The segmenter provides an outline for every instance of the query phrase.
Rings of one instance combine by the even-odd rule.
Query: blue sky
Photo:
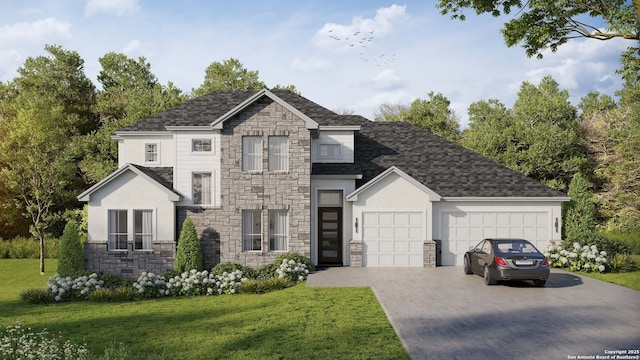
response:
[[[213,62],[235,57],[248,69],[259,71],[261,79],[269,86],[294,84],[304,96],[332,110],[350,110],[371,119],[381,103],[408,103],[417,98],[426,99],[431,90],[449,97],[463,127],[466,122],[468,104],[495,97],[511,108],[523,81],[537,83],[544,75],[550,75],[570,92],[574,105],[587,92],[595,90],[612,95],[621,87],[621,80],[614,72],[619,66],[619,55],[629,41],[572,40],[556,53],[548,52],[543,60],[528,59],[521,47],[507,48],[499,31],[506,18],[493,18],[487,15],[479,16],[469,13],[464,23],[439,14],[432,1],[243,1],[65,0],[42,0],[14,1],[0,0],[0,82],[14,78],[27,57],[42,55],[45,44],[58,44],[69,50],[76,50],[85,61],[85,73],[98,85],[96,78],[100,68],[98,59],[108,52],[122,52],[131,57],[146,56],[155,75],[165,84],[170,81],[186,93],[203,82],[205,68]]]

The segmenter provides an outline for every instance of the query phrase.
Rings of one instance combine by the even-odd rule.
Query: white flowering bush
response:
[[[32,332],[30,328],[24,328],[20,322],[16,322],[16,325],[11,326],[7,326],[4,330],[0,330],[0,358],[9,360],[18,359],[45,359],[49,360],[86,359],[90,358],[90,354],[85,346],[74,344],[59,337],[51,336],[46,329],[39,332]]]
[[[306,264],[296,261],[292,259],[283,259],[276,272],[279,278],[284,278],[294,284],[298,282],[306,281],[309,271]]]
[[[163,276],[157,275],[151,272],[142,272],[140,276],[132,285],[134,289],[138,292],[138,295],[144,298],[160,297],[164,296],[169,295],[169,291],[167,288],[165,279]]]
[[[599,251],[596,245],[586,245],[582,246],[576,242],[571,245],[567,246],[569,244],[561,243],[556,245],[552,244],[545,250],[544,254],[549,261],[552,267],[561,268],[567,268],[572,271],[598,272],[603,273],[609,269],[606,251]]]
[[[233,294],[237,293],[242,283],[247,280],[243,275],[242,270],[237,270],[216,275],[205,270],[203,271],[192,269],[191,271],[182,273],[182,274],[169,279],[166,286],[170,294],[175,296],[182,295],[190,296],[197,295]]]
[[[56,302],[74,299],[86,299],[90,293],[103,287],[104,283],[103,281],[98,279],[97,273],[93,273],[88,276],[80,276],[75,278],[69,277],[61,277],[58,273],[50,277],[48,283],[47,282],[48,291],[52,293]]]

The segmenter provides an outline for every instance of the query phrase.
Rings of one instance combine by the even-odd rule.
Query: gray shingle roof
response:
[[[150,177],[163,186],[170,190],[175,192],[173,188],[173,167],[146,167],[134,164],[130,164],[135,167]]]
[[[361,131],[356,135],[356,162],[362,170],[363,179],[357,181],[358,188],[391,166],[395,166],[443,197],[566,197],[566,195],[490,160],[459,145],[448,141],[430,132],[407,123],[380,123],[369,122],[362,125]]]

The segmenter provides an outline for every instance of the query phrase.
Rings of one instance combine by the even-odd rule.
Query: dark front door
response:
[[[342,265],[342,208],[328,207],[320,207],[318,210],[318,228],[319,250],[319,255],[318,260],[319,264],[336,265]]]

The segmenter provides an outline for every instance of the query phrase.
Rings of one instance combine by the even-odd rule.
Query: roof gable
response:
[[[82,193],[77,197],[79,201],[85,201],[87,202],[91,200],[91,195],[98,191],[103,187],[123,174],[130,171],[143,178],[153,185],[157,187],[167,194],[169,200],[175,202],[180,201],[181,197],[178,193],[173,190],[171,185],[167,179],[168,173],[167,168],[157,168],[159,172],[154,172],[153,168],[148,168],[128,163],[121,167],[99,182]],[[171,170],[171,177],[172,175],[172,168]]]
[[[440,201],[441,196],[436,193],[423,184],[418,181],[407,174],[395,166],[392,166],[377,176],[358,188],[350,194],[345,197],[347,201],[358,201],[358,195],[365,192],[370,188],[392,174],[398,175],[401,179],[402,178],[414,186],[425,193],[428,197],[430,201]]]

